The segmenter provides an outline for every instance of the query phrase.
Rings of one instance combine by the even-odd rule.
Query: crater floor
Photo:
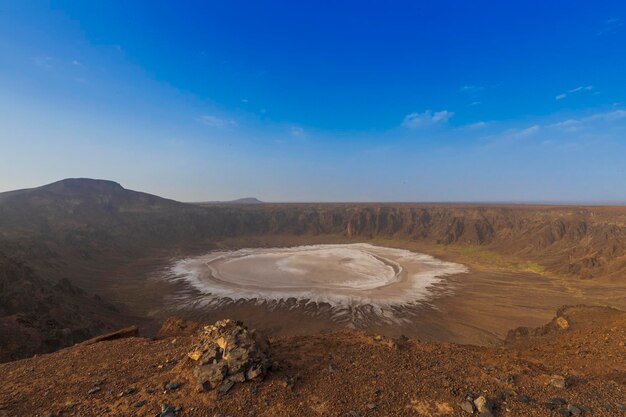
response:
[[[300,301],[328,304],[337,309],[364,306],[371,306],[378,310],[412,304],[432,296],[431,287],[449,275],[467,272],[467,268],[460,264],[442,261],[431,256],[406,250],[360,243],[356,244],[333,244],[300,246],[285,248],[259,248],[214,252],[201,256],[177,261],[173,268],[174,276],[186,282],[210,299],[255,300],[261,302],[279,303],[291,298]]]

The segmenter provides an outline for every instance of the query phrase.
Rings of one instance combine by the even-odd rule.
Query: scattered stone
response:
[[[210,326],[205,326],[198,338],[197,342],[192,351],[188,353],[188,357],[197,363],[192,373],[198,384],[199,390],[207,390],[216,389],[219,385],[226,393],[235,382],[242,382],[249,380],[263,379],[270,366],[268,358],[269,352],[269,344],[266,338],[254,330],[250,331],[240,322],[229,320],[222,320]],[[224,384],[225,380],[230,382]]]
[[[88,392],[88,394],[93,394],[98,392],[101,391],[101,387],[99,386],[98,386],[91,388]]]
[[[161,412],[159,417],[175,417],[175,408],[167,404],[163,403],[161,406]]]
[[[156,389],[152,387],[149,387],[144,390],[149,394],[155,393]]]
[[[567,402],[565,399],[557,397],[553,397],[555,398],[551,398],[545,402],[544,403],[545,406],[550,409],[553,409],[559,406],[565,405]]]
[[[615,405],[618,409],[622,411],[626,411],[626,405],[619,403],[615,403]]]
[[[554,387],[563,389],[567,387],[567,382],[565,377],[558,375],[552,375],[550,378],[550,384]]]
[[[566,409],[560,409],[559,412],[560,415],[566,417],[570,417],[572,414],[570,410]]]
[[[133,388],[127,388],[122,391],[122,392],[118,394],[118,397],[122,397],[128,395],[129,395],[135,392],[135,389]]]
[[[556,323],[558,327],[562,330],[566,330],[569,329],[570,325],[569,322],[563,317],[561,316],[556,318]]]
[[[167,382],[164,386],[165,390],[168,391],[173,391],[179,388],[180,386],[180,384],[176,382]]]
[[[460,404],[461,409],[466,412],[470,414],[473,414],[475,410],[474,404],[469,400],[466,400]]]
[[[249,391],[253,394],[257,394],[258,390],[258,387],[253,385],[254,386],[250,386]]]
[[[492,409],[493,407],[493,403],[485,398],[484,396],[480,396],[474,400],[474,404],[479,414],[479,416],[484,417],[493,417]]]
[[[134,405],[136,408],[140,408],[144,406],[145,405],[147,401],[145,400],[141,400],[137,401]]]
[[[377,404],[373,403],[368,403],[367,406],[368,409],[373,410],[377,408]]]
[[[573,404],[569,404],[568,407],[569,412],[570,410],[571,415],[576,416],[581,416],[583,412],[582,413],[582,409],[577,406]]]
[[[520,402],[527,404],[531,403],[532,401],[532,400],[529,396],[521,394],[517,396],[517,400]]]

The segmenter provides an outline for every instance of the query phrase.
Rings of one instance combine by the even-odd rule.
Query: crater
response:
[[[229,251],[216,251],[201,256],[179,260],[173,266],[169,276],[186,283],[195,289],[201,295],[193,297],[197,308],[198,299],[202,299],[204,305],[228,302],[250,301],[274,306],[284,304],[305,304],[330,305],[337,318],[345,319],[346,312],[363,311],[389,318],[404,307],[425,301],[434,296],[433,287],[447,276],[467,272],[467,268],[461,264],[443,261],[428,255],[405,250],[359,243],[355,244],[312,245],[282,248],[252,248]],[[354,314],[346,314],[350,317],[359,317]]]

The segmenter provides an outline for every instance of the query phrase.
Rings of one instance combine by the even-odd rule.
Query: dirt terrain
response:
[[[471,415],[463,408],[479,413],[471,403],[483,396],[488,406],[482,416],[567,416],[571,415],[610,416],[626,415],[626,313],[612,309],[578,306],[561,309],[550,323],[537,329],[518,329],[510,333],[506,344],[497,348],[425,342],[414,339],[390,339],[353,330],[302,336],[271,338],[270,360],[274,363],[265,380],[239,383],[222,393],[215,390],[199,392],[189,371],[193,364],[186,354],[192,350],[198,325],[170,321],[158,339],[130,338],[71,347],[58,352],[0,365],[3,382],[0,387],[0,416],[100,416],[104,415],[173,416],[453,416]],[[162,403],[172,408],[162,412]]]

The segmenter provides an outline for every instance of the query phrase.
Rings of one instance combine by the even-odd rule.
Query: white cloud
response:
[[[240,102],[244,103],[248,103],[250,101],[246,98],[244,98],[240,100],[242,101]]]
[[[569,90],[556,96],[555,98],[556,100],[560,100],[565,99],[568,95],[579,92],[584,91],[591,91],[595,88],[594,87],[590,85],[588,86],[579,86]]]
[[[540,130],[540,126],[538,125],[534,125],[527,128],[521,130],[513,131],[511,133],[511,137],[517,139],[519,139],[527,137],[533,135],[539,131]]]
[[[601,122],[613,122],[626,118],[626,110],[615,110],[610,112],[598,113],[577,119],[569,119],[549,125],[548,127],[571,132],[582,129],[583,128],[594,123]]]
[[[303,137],[305,133],[303,128],[295,126],[294,126],[290,129],[292,135],[298,137]]]
[[[204,115],[200,117],[200,121],[204,124],[208,126],[215,127],[233,126],[237,124],[234,120],[228,119],[223,119],[213,115]]]
[[[505,146],[512,145],[518,142],[535,136],[542,128],[536,124],[525,128],[513,128],[497,133],[489,135],[484,137],[489,147],[498,146]]]
[[[589,91],[593,90],[593,86],[580,86],[567,91],[569,92],[567,93],[572,93],[580,91]]]
[[[486,127],[490,125],[490,123],[488,122],[481,121],[473,123],[472,123],[465,126],[466,128],[471,129],[481,129]]]
[[[440,124],[447,123],[450,118],[454,116],[454,112],[452,112],[445,110],[434,112],[427,110],[422,113],[411,113],[405,116],[403,121],[402,126],[409,128],[415,128],[435,125],[436,124]]]
[[[581,120],[571,119],[566,119],[568,120],[561,121],[548,126],[549,127],[567,131],[571,132],[574,131],[579,130],[581,124]]]
[[[617,110],[609,112],[596,114],[588,117],[587,120],[595,120],[610,121],[614,121],[626,118],[626,110]]]
[[[485,88],[484,87],[472,85],[465,85],[460,88],[460,90],[461,92],[470,94],[474,94],[479,92],[483,90]]]

